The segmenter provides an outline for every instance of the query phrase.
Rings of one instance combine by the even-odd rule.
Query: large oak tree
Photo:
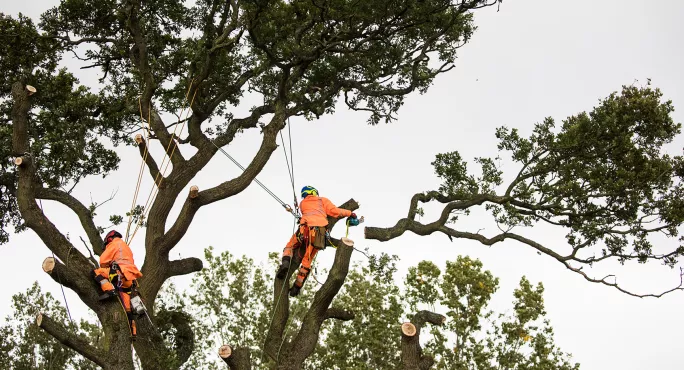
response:
[[[286,1],[252,0],[198,1],[191,7],[180,1],[66,0],[44,14],[38,26],[25,17],[1,19],[0,76],[3,97],[0,109],[1,172],[2,226],[33,230],[58,259],[44,264],[51,277],[76,292],[102,323],[104,341],[97,347],[43,314],[39,325],[60,341],[106,369],[133,368],[127,323],[118,304],[97,302],[97,287],[88,274],[94,265],[41,211],[39,200],[61,202],[78,215],[95,255],[102,251],[101,229],[95,217],[95,205],[87,206],[70,192],[85,177],[110,173],[120,161],[108,144],[132,143],[131,135],[139,133],[138,150],[159,190],[153,203],[131,210],[131,220],[146,224],[142,293],[152,308],[161,287],[169,278],[203,270],[200,258],[169,259],[171,250],[180,242],[201,207],[241,193],[261,171],[277,147],[276,138],[292,115],[312,118],[331,113],[339,106],[368,112],[370,124],[393,120],[407,93],[426,91],[436,76],[452,68],[457,50],[468,42],[474,30],[473,11],[498,1],[360,1],[330,0]],[[406,218],[389,228],[365,228],[368,239],[389,240],[409,231],[422,235],[440,232],[452,238],[470,239],[489,245],[510,239],[523,243],[588,279],[637,295],[617,284],[613,276],[595,278],[584,267],[613,260],[646,262],[656,260],[673,267],[684,248],[665,250],[651,241],[654,233],[677,238],[684,217],[681,178],[684,173],[683,157],[664,155],[663,149],[681,130],[670,116],[673,109],[656,88],[630,86],[600,102],[593,111],[568,118],[558,130],[551,118],[537,125],[531,137],[525,139],[514,128],[497,130],[500,150],[508,152],[520,171],[507,177],[492,158],[477,158],[482,173],[472,176],[458,151],[439,155],[433,164],[444,183],[438,190],[414,195]],[[337,252],[326,282],[316,292],[293,338],[283,338],[291,306],[283,280],[273,280],[273,318],[262,347],[266,359],[277,369],[300,369],[315,350],[323,323],[330,319],[350,319],[349,312],[330,306],[346,280],[353,248],[336,240]],[[145,369],[166,368],[184,363],[194,350],[194,333],[183,311],[165,311],[163,315],[151,312],[153,324],[142,320],[135,348]],[[258,128],[263,136],[260,148],[240,176],[200,192],[188,193],[190,182],[222,147],[230,144],[238,132]],[[502,232],[491,237],[459,228],[458,220],[479,205],[490,211]],[[99,86],[81,86],[68,70],[56,68],[61,57],[72,52],[101,74]],[[546,223],[566,231],[567,244],[549,247],[514,229]],[[230,343],[233,347],[227,362],[232,369],[247,369],[253,364],[251,350],[240,343]],[[421,202],[436,201],[445,205],[441,216],[432,223],[417,222]],[[422,367],[417,347],[405,343],[405,367]],[[156,158],[147,151],[153,144],[167,149],[173,169],[164,171],[164,158]],[[262,101],[243,117],[232,112],[254,94]],[[171,326],[177,338],[169,347],[158,329]],[[164,112],[178,112],[189,105],[190,113],[170,122]],[[440,322],[437,316],[428,313],[416,318],[417,322]],[[168,219],[175,202],[183,202],[178,218]],[[352,199],[342,206],[353,210],[359,206]]]
[[[54,280],[73,290],[100,320],[104,333],[103,348],[97,348],[43,314],[39,325],[69,347],[106,369],[133,368],[127,323],[117,303],[98,303],[96,287],[89,275],[95,261],[85,255],[43,214],[39,200],[60,202],[77,214],[95,255],[102,253],[101,225],[95,217],[96,204],[88,205],[72,195],[73,188],[87,176],[107,174],[118,167],[119,158],[108,144],[132,143],[131,136],[137,133],[138,150],[159,191],[152,203],[133,207],[128,218],[146,227],[141,294],[152,308],[160,288],[170,278],[202,270],[200,258],[169,259],[170,252],[179,242],[202,207],[241,193],[261,171],[277,147],[276,139],[289,117],[298,116],[314,119],[339,107],[368,112],[370,125],[393,120],[407,93],[426,91],[436,76],[453,68],[457,50],[469,41],[474,31],[473,11],[497,4],[499,0],[412,0],[388,1],[308,0],[200,0],[191,5],[180,0],[66,0],[44,13],[38,26],[26,17],[0,17],[0,82],[2,98],[0,109],[1,172],[3,241],[7,240],[6,226],[33,230],[57,258],[46,260],[44,268]],[[334,240],[339,247],[328,279],[316,294],[293,341],[285,342],[286,354],[275,361],[289,314],[289,298],[281,280],[274,281],[274,320],[264,344],[264,351],[278,369],[298,369],[316,348],[321,324],[328,319],[343,319],[347,316],[328,307],[344,283],[353,248]],[[199,192],[188,193],[189,184],[221,148],[230,144],[238,132],[258,128],[262,137],[260,148],[240,176]],[[167,368],[171,358],[182,364],[193,351],[193,335],[184,314],[165,315],[182,338],[174,349],[166,346],[161,335],[149,322],[141,319],[135,348],[145,369]],[[58,69],[58,63],[65,55],[74,55],[88,68],[99,69],[99,85],[82,86],[68,69]],[[250,368],[250,352],[236,343],[227,364],[234,369]],[[164,159],[152,156],[148,149],[156,144],[166,149],[173,169],[165,171]],[[248,98],[257,95],[260,103],[243,116],[234,115]],[[169,220],[170,211],[177,200],[183,203],[179,217]],[[163,119],[170,113],[179,113],[190,105],[188,116],[179,114],[177,120]],[[351,200],[342,206],[354,210],[357,202]],[[152,320],[162,327],[161,319],[151,312]],[[112,216],[112,222],[122,222],[123,216]]]

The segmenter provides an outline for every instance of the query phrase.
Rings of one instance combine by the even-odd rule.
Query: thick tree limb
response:
[[[156,183],[157,186],[161,179],[162,180],[158,166],[156,162],[150,153],[149,148],[145,140],[141,137],[139,141],[136,136],[136,141],[138,145],[139,152],[141,156],[144,160],[151,176]]]
[[[58,260],[53,257],[47,257],[43,262],[42,266],[43,270],[57,283],[71,289],[76,292],[86,305],[93,309],[97,309],[97,302],[98,296],[96,283],[90,277],[90,271],[82,272],[72,266],[66,266]],[[91,264],[90,269],[95,269]],[[82,277],[82,274],[87,275]]]
[[[445,323],[446,319],[444,315],[439,314],[426,310],[422,310],[415,314],[412,323],[417,326],[422,327],[427,323],[435,325],[441,325]]]
[[[43,313],[39,313],[36,318],[36,325],[44,330],[65,346],[75,351],[84,357],[92,361],[98,365],[105,368],[107,367],[107,361],[105,361],[106,352],[97,349],[88,343],[88,341],[81,337],[72,333]]]
[[[229,197],[239,193],[248,187],[264,167],[277,147],[277,134],[284,125],[285,117],[281,110],[280,112],[275,114],[271,121],[263,130],[264,134],[261,146],[251,162],[239,176],[231,180],[225,182],[215,187],[202,191],[194,198],[187,198],[176,221],[166,234],[157,243],[163,251],[168,251],[176,245],[187,231],[196,213],[201,207]]]
[[[36,197],[40,199],[53,200],[58,202],[70,208],[78,216],[79,220],[87,235],[94,252],[96,255],[100,255],[103,251],[103,240],[101,237],[95,224],[90,210],[77,199],[67,192],[57,189],[39,187],[36,184]]]
[[[201,259],[191,257],[177,260],[170,261],[168,266],[167,271],[169,277],[176,276],[185,275],[202,270],[203,266],[203,263]]]
[[[564,265],[567,269],[580,275],[588,281],[612,287],[626,294],[637,297],[660,297],[665,294],[684,289],[684,281],[680,272],[680,283],[675,287],[658,294],[637,294],[620,287],[615,281],[611,282],[606,279],[615,277],[610,275],[602,279],[592,278],[581,269],[572,266],[571,262],[588,265],[610,258],[635,259],[639,256],[619,253],[615,253],[597,258],[578,258],[576,252],[588,245],[589,241],[575,247],[570,254],[564,255],[533,240],[512,232],[503,232],[490,238],[478,233],[459,231],[446,225],[453,211],[464,210],[486,203],[501,205],[511,204],[515,206],[533,210],[541,208],[537,205],[530,204],[514,199],[509,196],[500,196],[488,194],[462,195],[458,196],[454,195],[449,196],[434,192],[418,193],[412,197],[408,217],[401,219],[393,226],[388,228],[368,227],[364,228],[365,238],[386,241],[396,238],[409,231],[422,236],[429,235],[436,232],[440,232],[452,238],[469,239],[490,246],[508,239],[517,241],[531,247],[539,252],[551,257]],[[432,223],[426,224],[415,221],[418,206],[418,202],[426,202],[435,200],[446,204],[439,218]],[[665,259],[681,252],[676,251],[662,256],[654,255],[649,259]]]
[[[354,249],[353,244],[349,245],[335,239],[334,242],[337,247],[334,262],[326,280],[316,293],[312,303],[304,318],[299,332],[293,341],[296,345],[296,350],[289,351],[283,361],[294,368],[301,366],[304,362],[313,352],[318,342],[320,329],[323,322],[327,317],[327,313],[331,303],[334,298],[339,292],[346,278],[349,268],[352,253]],[[358,209],[358,205],[353,199],[347,203],[342,205],[353,211]],[[330,227],[334,226],[335,222],[331,222]]]
[[[249,116],[242,118],[235,118],[230,122],[226,131],[215,139],[214,142],[219,148],[229,144],[240,130],[251,128],[255,128],[260,118],[267,114],[275,113],[275,106],[268,104],[254,108]]]
[[[219,355],[223,360],[227,364],[231,370],[251,370],[251,353],[249,349],[250,348],[240,347],[234,349],[228,345],[222,345],[219,350]]]
[[[26,160],[18,169],[18,178],[17,201],[19,209],[27,227],[32,229],[49,249],[63,261],[69,261],[71,267],[64,275],[64,283],[73,288],[81,297],[86,298],[90,296],[88,285],[89,281],[87,273],[92,267],[87,257],[77,250],[73,245],[44,214],[36,202],[36,185],[34,180],[35,172],[35,164],[32,157],[28,152],[29,148],[28,131],[28,112],[30,108],[29,94],[22,83],[17,82],[12,86],[13,107],[12,111],[13,131],[13,152]],[[86,304],[94,302],[85,300]]]
[[[334,307],[330,308],[326,311],[324,319],[335,319],[343,321],[349,321],[354,319],[355,318],[355,314],[353,312],[338,308]]]
[[[345,244],[340,241],[337,248],[334,262],[327,279],[315,294],[313,301],[303,320],[301,328],[292,343],[296,343],[296,346],[289,345],[292,349],[284,355],[281,352],[281,358],[279,362],[285,364],[284,368],[298,369],[313,352],[318,342],[320,330],[320,327],[326,318],[327,311],[330,304],[341,288],[346,278],[353,249],[353,247]]]
[[[419,311],[413,318],[410,323],[404,323],[401,327],[402,334],[401,347],[402,370],[427,370],[431,368],[434,363],[434,359],[430,356],[423,355],[420,343],[420,333],[421,329],[426,323],[430,323],[434,325],[442,325],[446,320],[445,316],[428,311]]]

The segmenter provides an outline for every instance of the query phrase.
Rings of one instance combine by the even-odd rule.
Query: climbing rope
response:
[[[147,144],[149,141],[149,123],[145,128],[145,121],[143,117],[141,101],[139,96],[139,109],[141,121],[141,129],[145,134],[145,143],[146,143],[143,156],[141,159],[141,163],[133,199],[129,213],[129,218],[126,233],[125,240],[128,241],[133,214],[139,193],[140,188],[144,171],[144,168],[148,153],[149,146]],[[151,121],[150,120],[151,116],[151,106],[152,105],[148,104],[148,118],[147,122]]]
[[[57,279],[60,286],[64,302],[70,322],[73,323],[73,321],[65,294],[63,285],[61,281],[60,274],[57,274]],[[44,213],[41,199],[38,199],[41,211],[41,213]],[[56,262],[57,259],[53,251],[52,253],[53,258]],[[70,248],[68,253],[68,255],[71,251],[71,250]],[[68,266],[68,262],[67,260],[67,264]]]
[[[289,275],[293,264],[292,263],[288,266],[288,270],[286,274],[286,278],[282,280],[284,280],[275,305],[273,311],[267,332],[267,333],[271,330],[273,321],[275,316],[275,313],[278,308],[279,303],[282,297],[285,286],[289,286]],[[283,344],[285,338],[285,334],[289,320],[289,314],[288,319],[286,323],[285,328],[283,331],[283,339],[281,342],[276,358],[276,362],[278,361],[280,350]],[[293,225],[293,235],[296,228],[297,223],[295,218]],[[260,362],[264,363],[263,362],[265,351],[264,349],[261,356]]]
[[[287,126],[288,128],[289,148],[290,152],[289,161],[288,160],[288,156],[285,144],[283,137],[282,131],[279,132],[284,153],[287,167],[290,178],[292,188],[293,196],[293,201],[296,213],[299,213],[299,209],[298,205],[296,192],[295,188],[294,171],[293,157],[292,150],[292,143],[291,126],[290,121],[288,116]]]
[[[143,214],[140,216],[132,235],[126,242],[130,245],[137,232],[140,228],[143,222],[150,210],[150,206],[154,201],[168,169],[171,163],[171,159],[176,150],[178,145],[175,139],[178,135],[176,134],[178,130],[178,124],[174,127],[174,131],[166,148],[164,157],[161,165],[159,166],[164,168],[158,172],[154,180],[154,185],[151,190],[143,209]],[[179,135],[184,128],[188,118],[197,93],[197,88],[195,91],[188,107],[186,117],[181,125]],[[179,117],[179,123],[182,118],[185,108],[184,106]],[[187,101],[187,97],[192,86],[192,81],[186,95],[186,103]],[[169,150],[172,144],[174,144],[170,154],[169,155]]]
[[[60,274],[57,274],[58,280],[58,282],[60,285],[61,290],[64,302],[67,312],[70,322],[73,323],[73,319],[71,315],[69,307],[65,293],[63,285],[61,281]],[[53,259],[57,260],[56,259],[54,252],[52,253]]]

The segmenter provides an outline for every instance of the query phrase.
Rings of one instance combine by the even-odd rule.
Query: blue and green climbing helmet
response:
[[[303,199],[310,195],[318,196],[318,190],[311,186],[304,186],[301,191],[301,198]]]

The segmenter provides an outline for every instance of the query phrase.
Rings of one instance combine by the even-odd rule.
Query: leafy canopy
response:
[[[436,357],[436,369],[483,369],[512,368],[542,370],[575,370],[579,367],[553,343],[553,331],[545,315],[542,285],[533,286],[524,276],[514,294],[512,315],[496,314],[488,308],[489,301],[498,288],[498,279],[482,267],[481,261],[459,256],[456,261],[448,261],[443,270],[428,260],[410,268],[402,288],[396,284],[396,258],[384,255],[370,257],[368,263],[358,264],[351,270],[345,288],[336,298],[332,306],[354,312],[355,318],[349,321],[327,320],[322,327],[322,341],[304,367],[308,369],[395,369],[400,366],[400,323],[411,319],[418,310],[426,309],[446,313],[447,319],[443,326],[436,326],[424,331],[426,354]],[[261,350],[270,321],[272,293],[266,284],[277,264],[277,255],[272,253],[270,266],[263,268],[247,257],[237,258],[227,251],[217,255],[211,247],[204,251],[208,266],[194,277],[189,289],[180,293],[171,283],[164,287],[156,304],[156,322],[168,345],[175,346],[174,313],[183,311],[190,320],[195,342],[194,351],[181,369],[222,369],[226,366],[215,355],[217,347],[225,343],[239,343],[252,349],[255,369],[267,368]],[[44,295],[35,284],[27,293],[14,296],[14,316],[1,328],[0,347],[12,349],[6,353],[21,362],[33,363],[35,347],[39,362],[63,368],[85,368],[87,361],[58,344],[54,339],[33,324],[36,312],[47,312],[51,318],[70,326],[65,309],[48,293]],[[292,314],[286,335],[294,335],[313,296],[314,286],[323,274],[318,274],[307,282],[307,287],[292,305]],[[94,342],[99,338],[97,326],[81,321],[79,330]]]

